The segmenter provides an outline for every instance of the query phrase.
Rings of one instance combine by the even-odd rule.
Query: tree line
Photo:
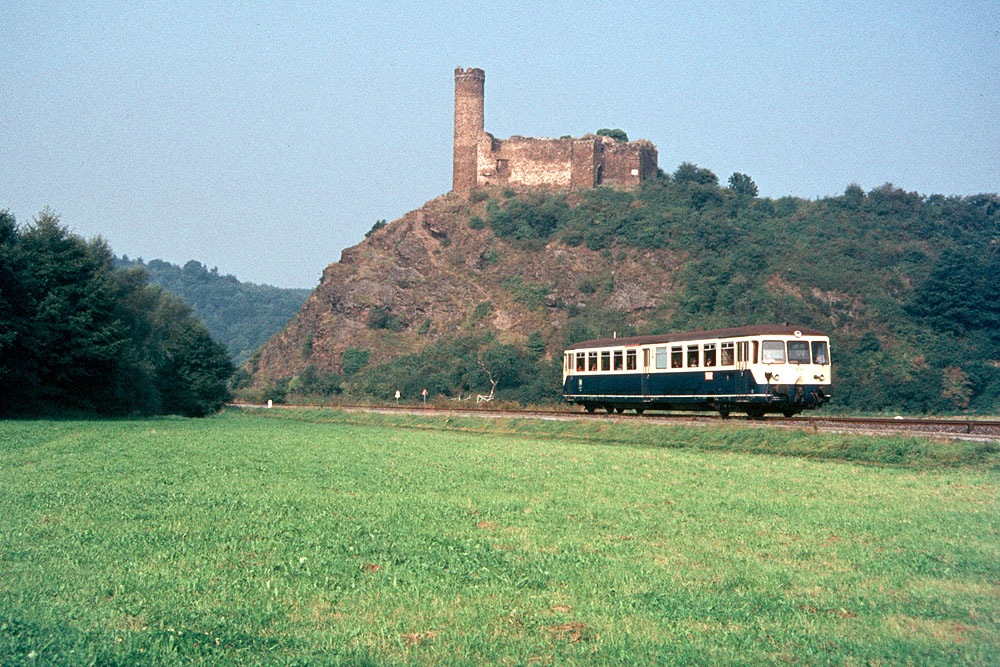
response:
[[[46,208],[27,225],[20,225],[7,210],[0,211],[0,413],[9,415],[83,411],[105,414],[177,414],[202,417],[219,409],[229,397],[226,383],[234,369],[224,347],[215,342],[183,301],[149,282],[144,269],[115,270],[112,251],[103,239],[85,240],[67,230],[54,212]]]

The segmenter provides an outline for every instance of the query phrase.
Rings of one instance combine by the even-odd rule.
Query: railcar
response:
[[[563,377],[563,396],[567,402],[581,405],[590,412],[602,408],[608,411],[683,410],[718,411],[724,418],[733,412],[744,412],[753,417],[761,417],[766,413],[779,413],[789,417],[808,409],[818,408],[831,398],[832,369],[828,336],[818,330],[784,325],[760,325],[705,331],[583,341],[570,346],[564,352]]]

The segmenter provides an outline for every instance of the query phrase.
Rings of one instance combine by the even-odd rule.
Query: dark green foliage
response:
[[[102,240],[85,241],[67,231],[47,209],[27,228],[19,229],[10,215],[0,212],[0,333],[0,372],[3,383],[0,411],[27,413],[46,410],[85,410],[112,414],[133,413],[175,413],[198,417],[218,410],[228,398],[226,382],[234,369],[223,348],[213,341],[204,326],[193,317],[188,306],[159,287],[148,284],[143,269],[114,270],[112,253]]]
[[[235,363],[242,364],[275,333],[281,330],[302,305],[311,292],[307,289],[287,289],[241,282],[231,275],[220,275],[217,269],[209,270],[197,261],[188,261],[183,268],[160,260],[146,262],[124,258],[114,260],[117,266],[145,268],[151,282],[161,286],[187,303],[215,340],[225,346]]]
[[[545,354],[546,350],[546,343],[542,334],[538,331],[533,331],[528,337],[526,344],[526,349],[529,355],[532,359],[537,360]]]
[[[469,220],[468,224],[471,229],[477,230],[482,229],[486,226],[486,222],[482,218],[478,216],[472,216]]]
[[[925,321],[936,330],[960,334],[976,330],[984,330],[994,332],[1000,340],[1000,254],[983,258],[983,253],[971,248],[952,248],[944,251],[935,264],[930,274],[914,292],[907,306],[907,310]]]
[[[370,355],[369,350],[359,348],[347,347],[342,355],[341,366],[345,377],[350,378],[356,374],[368,364]]]
[[[471,204],[475,204],[484,201],[489,198],[489,194],[487,191],[479,189],[474,189],[469,192],[468,199]]]
[[[375,222],[372,227],[365,235],[366,239],[370,237],[379,230],[383,228],[387,225],[387,221],[384,219],[380,219]]]
[[[757,196],[758,192],[757,186],[750,176],[739,172],[735,172],[729,177],[728,184],[729,189],[735,192],[739,196],[752,198]]]
[[[395,332],[403,331],[407,325],[397,316],[388,309],[380,306],[372,309],[369,314],[366,323],[369,329],[382,329]]]
[[[617,128],[612,129],[606,128],[602,128],[595,133],[599,136],[608,136],[619,142],[628,142],[628,135],[622,130]]]
[[[538,246],[542,245],[563,221],[570,210],[563,197],[542,191],[508,199],[503,209],[494,199],[487,204],[488,223],[497,236]]]
[[[334,372],[324,372],[320,370],[313,364],[309,364],[301,369],[298,374],[291,379],[288,384],[288,393],[304,396],[312,396],[329,397],[340,393],[342,389],[340,376]]]
[[[695,164],[687,162],[682,162],[672,176],[675,183],[682,184],[708,185],[713,186],[718,185],[718,178],[710,169],[700,168]]]
[[[504,289],[509,293],[515,301],[531,309],[538,309],[545,305],[546,297],[551,290],[551,286],[547,284],[533,281],[527,281],[518,276],[512,276],[501,282]]]

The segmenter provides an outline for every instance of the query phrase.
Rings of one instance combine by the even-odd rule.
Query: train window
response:
[[[721,344],[720,355],[720,366],[733,366],[735,357],[734,352],[734,342],[724,342]]]
[[[824,341],[812,341],[812,358],[814,364],[826,365],[829,364],[829,357],[827,343]]]
[[[588,371],[598,371],[598,360],[597,352],[593,351],[588,353]]]
[[[677,346],[671,348],[671,368],[683,368],[683,347]]]
[[[636,370],[637,366],[637,355],[636,350],[632,349],[626,351],[626,370]]]
[[[586,367],[585,364],[586,355],[582,352],[578,352],[576,355],[576,371],[581,372],[585,371]]]
[[[699,346],[696,344],[687,346],[687,368],[695,368],[699,366]]]
[[[610,351],[601,351],[601,371],[607,371],[611,370],[611,356]]]
[[[623,350],[615,350],[613,353],[613,370],[618,371],[623,371]]]
[[[737,344],[737,361],[742,363],[747,361],[747,355],[748,341],[738,341]]]
[[[758,361],[758,357],[759,341],[752,341],[752,363],[756,364]]]
[[[704,367],[714,367],[716,364],[716,344],[712,343],[706,343],[703,348],[704,354]]]
[[[643,364],[644,371],[648,371],[650,364],[650,349],[644,347],[643,352],[643,357],[644,361]]]
[[[765,340],[762,345],[762,355],[761,360],[763,364],[776,363],[785,363],[785,346],[782,340]]]
[[[787,355],[789,363],[798,364],[806,364],[810,363],[810,356],[809,343],[806,341],[787,341]]]
[[[655,347],[655,364],[657,369],[663,369],[667,368],[667,358],[666,347]]]

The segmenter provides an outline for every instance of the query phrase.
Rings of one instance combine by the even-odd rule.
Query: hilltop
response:
[[[1000,198],[992,194],[967,197],[923,196],[887,184],[867,192],[853,184],[840,196],[815,200],[758,198],[751,178],[735,173],[725,188],[711,171],[685,163],[676,171],[629,189],[552,190],[488,188],[444,195],[384,226],[376,225],[366,239],[329,266],[297,315],[237,372],[236,387],[258,395],[346,393],[387,399],[396,388],[412,399],[425,386],[431,394],[457,397],[490,390],[490,378],[497,382],[498,398],[525,401],[554,400],[558,395],[560,355],[564,345],[587,338],[774,322],[795,323],[830,331],[837,362],[836,401],[853,408],[921,411],[996,410],[1000,404]]]

